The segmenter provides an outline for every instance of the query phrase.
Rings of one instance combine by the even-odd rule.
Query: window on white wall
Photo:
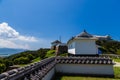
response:
[[[71,48],[73,48],[72,44],[71,43]]]
[[[70,49],[74,48],[74,43],[73,43],[69,45],[68,48]]]
[[[70,44],[69,47],[70,50],[72,48],[72,44]]]
[[[69,45],[69,49],[71,49],[71,45]]]

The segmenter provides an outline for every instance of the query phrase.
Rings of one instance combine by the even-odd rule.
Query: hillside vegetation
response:
[[[116,54],[120,55],[120,42],[119,41],[111,40],[106,41],[108,40],[99,40],[95,42],[97,43],[95,44],[99,45],[99,49],[101,50],[103,54]]]
[[[12,55],[4,58],[0,58],[0,73],[1,73],[10,69],[10,66],[16,65],[20,66],[24,66],[28,64],[40,61],[40,60],[54,56],[56,56],[55,51],[56,50],[45,49],[41,48],[41,49],[34,51],[27,51]],[[60,56],[65,56],[68,54],[60,54]]]
[[[37,62],[39,58],[39,62],[41,59],[49,58],[47,57],[55,56],[55,51],[51,51],[50,49],[42,49],[41,47],[41,49],[34,51],[27,51],[12,55],[8,57],[2,58],[0,58],[0,73],[4,72],[5,71],[10,69],[10,66],[17,65],[23,65],[35,62],[36,60]]]

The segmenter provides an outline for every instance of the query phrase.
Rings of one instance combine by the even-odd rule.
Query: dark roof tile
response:
[[[62,57],[64,58],[61,57],[59,58],[57,58],[57,63],[61,63],[72,64],[113,64],[112,60],[110,58],[102,57]]]

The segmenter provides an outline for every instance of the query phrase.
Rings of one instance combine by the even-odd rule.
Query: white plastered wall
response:
[[[113,66],[111,65],[107,65],[93,64],[57,64],[55,70],[56,68],[56,72],[65,73],[72,74],[70,73],[75,74],[90,74],[103,75],[114,75]]]
[[[70,42],[72,43],[68,44],[68,53],[74,54],[75,56],[75,42]]]
[[[78,55],[87,55],[85,54],[90,55],[98,54],[98,50],[96,44],[95,45],[95,40],[75,40],[75,54]]]
[[[55,67],[51,69],[42,79],[43,80],[51,80],[55,73]]]

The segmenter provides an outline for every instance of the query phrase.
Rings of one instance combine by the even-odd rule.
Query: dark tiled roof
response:
[[[58,57],[56,60],[57,63],[61,63],[70,64],[113,64],[112,60],[110,58],[100,57],[67,57],[69,58],[63,57]]]
[[[75,37],[85,37],[89,38],[90,37],[94,37],[92,35],[86,32],[86,30],[85,30],[78,35]]]
[[[51,42],[51,44],[56,43],[62,43],[58,40],[54,40],[56,41]]]
[[[75,39],[89,39],[87,38],[92,39],[98,39],[96,38],[92,35],[90,34],[85,30],[84,31],[77,35],[73,37],[68,40],[67,44],[71,41]]]

